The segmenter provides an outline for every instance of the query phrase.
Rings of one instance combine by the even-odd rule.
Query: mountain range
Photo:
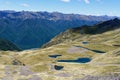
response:
[[[0,11],[0,37],[2,38],[10,41],[17,45],[19,48],[25,50],[23,49],[37,48],[41,47],[41,46],[49,41],[54,37],[60,33],[70,28],[73,28],[84,25],[91,25],[111,19],[116,18],[113,16],[114,17],[106,16],[96,16],[75,14],[65,14],[57,12],[50,13],[48,12],[39,12],[21,11],[17,11],[19,12],[6,10],[4,11]]]

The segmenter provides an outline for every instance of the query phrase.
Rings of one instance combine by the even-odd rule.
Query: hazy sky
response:
[[[75,13],[80,14],[95,15],[107,15],[120,16],[120,0],[0,0],[0,10],[15,10],[19,11],[23,10],[28,11],[46,11],[51,12],[56,11],[66,13]]]

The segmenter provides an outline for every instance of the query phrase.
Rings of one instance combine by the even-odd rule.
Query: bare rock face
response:
[[[11,76],[9,76],[2,79],[3,80],[13,80],[13,77]]]
[[[91,76],[87,76],[84,78],[77,78],[73,80],[120,80],[120,76],[95,76],[97,77]]]
[[[42,80],[39,76],[35,75],[33,77],[28,80]]]
[[[55,76],[64,77],[69,77],[73,76],[69,73],[58,73],[60,74],[55,74]]]
[[[29,74],[33,74],[33,72],[28,68],[30,67],[22,66],[20,70],[20,74],[26,76],[31,75]]]

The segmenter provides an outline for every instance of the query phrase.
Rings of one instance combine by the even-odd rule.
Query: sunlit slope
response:
[[[103,42],[110,43],[107,45],[114,45],[118,46],[116,45],[120,44],[119,39],[120,39],[119,35],[120,36],[119,30],[116,30],[120,28],[120,20],[118,19],[112,19],[114,20],[110,20],[99,24],[97,24],[93,26],[86,26],[86,25],[81,27],[70,29],[62,33],[54,38],[49,42],[43,46],[43,48],[46,47],[48,47],[52,45],[58,44],[63,42],[67,43],[65,42],[74,42],[72,41],[77,42],[77,41],[79,42],[83,41],[87,42],[86,41],[92,42],[96,43],[94,42],[105,43]],[[114,31],[115,30],[117,31]]]
[[[74,35],[70,40],[70,38],[65,40],[61,43],[47,48],[35,50],[28,50],[21,52],[20,51],[19,57],[18,59],[23,63],[29,66],[30,66],[31,70],[35,71],[36,72],[44,73],[45,75],[41,75],[44,77],[46,75],[47,76],[49,74],[54,75],[62,73],[68,74],[71,76],[64,80],[70,79],[71,80],[75,78],[78,78],[83,77],[89,75],[95,76],[102,75],[100,76],[108,75],[113,74],[111,75],[118,74],[119,76],[120,70],[120,47],[118,46],[120,39],[119,37],[115,37],[120,35],[120,29],[116,29],[118,30],[115,30],[107,32],[101,34],[91,35],[80,35],[77,33],[69,34],[71,35],[75,34]],[[79,63],[71,63],[61,62],[57,62],[57,60],[70,60],[80,58],[85,58],[85,57],[89,58],[92,60],[88,63],[83,64]],[[64,68],[63,69],[59,71],[52,69],[52,65],[53,67],[55,65],[64,66]],[[49,55],[56,55],[54,54],[58,54],[62,55],[62,56],[55,58],[50,58]],[[56,78],[55,76],[53,77],[49,76],[46,80],[50,78],[54,79]],[[83,41],[90,42],[87,44],[83,44]],[[99,51],[103,51],[104,53],[95,52],[95,50]],[[61,80],[63,77],[56,76]],[[43,72],[47,72],[48,74],[47,74]],[[76,39],[72,40],[74,38]],[[76,38],[74,37],[78,37]]]

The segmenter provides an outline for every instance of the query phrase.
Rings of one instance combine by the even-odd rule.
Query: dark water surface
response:
[[[60,70],[64,68],[64,66],[60,66],[56,65],[53,67],[57,70]]]
[[[66,62],[79,63],[86,63],[91,61],[91,59],[89,58],[79,58],[75,60],[59,60],[56,62]]]
[[[98,50],[94,50],[81,46],[75,46],[77,47],[86,49],[97,53],[106,53],[104,51]]]
[[[57,55],[47,55],[51,58],[56,58],[63,55],[57,54],[55,54]]]

